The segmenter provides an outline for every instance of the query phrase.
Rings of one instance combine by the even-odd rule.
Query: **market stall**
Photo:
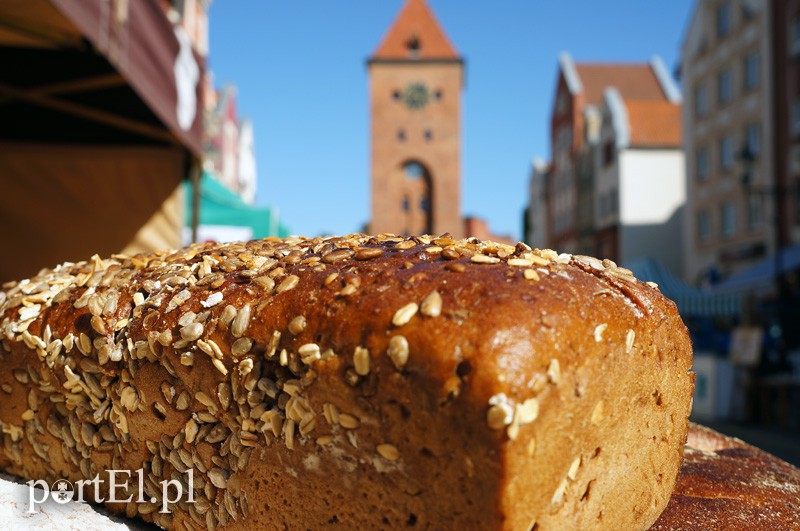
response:
[[[0,281],[32,275],[40,268],[64,261],[84,259],[95,253],[133,252],[180,245],[184,216],[183,181],[193,175],[198,179],[202,129],[201,92],[204,63],[180,28],[172,26],[158,0],[13,0],[0,3],[0,137],[0,223],[7,260],[0,261]]]

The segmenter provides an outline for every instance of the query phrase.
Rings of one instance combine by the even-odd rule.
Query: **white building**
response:
[[[602,122],[593,161],[594,217],[595,242],[598,256],[613,256],[624,265],[645,258],[657,259],[676,275],[682,272],[682,214],[685,201],[685,165],[681,142],[681,93],[657,57],[650,63],[663,89],[663,98],[646,100],[624,99],[618,90],[612,86],[605,89],[601,110]]]
[[[559,57],[559,68],[551,120],[551,163],[532,173],[528,214],[530,243],[569,252],[576,252],[614,260],[624,265],[640,259],[651,258],[658,260],[676,274],[682,272],[681,218],[685,201],[685,171],[681,137],[681,93],[659,57],[640,63],[575,63],[566,52]]]

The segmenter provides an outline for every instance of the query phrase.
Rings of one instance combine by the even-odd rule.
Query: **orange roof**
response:
[[[666,97],[651,66],[647,64],[585,64],[577,63],[575,67],[583,87],[586,105],[600,106],[603,102],[603,92],[610,86],[616,87],[624,100],[665,100]]]
[[[625,104],[627,111],[630,130],[630,145],[634,147],[665,147],[680,148],[682,144],[681,123],[681,106],[665,101],[648,101],[629,99],[625,99]]]
[[[408,0],[379,46],[373,55],[372,59],[460,59],[457,52],[450,42],[430,9],[424,0]],[[416,53],[412,53],[411,46],[416,43]]]

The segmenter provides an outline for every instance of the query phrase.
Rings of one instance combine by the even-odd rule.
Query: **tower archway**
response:
[[[402,218],[404,222],[404,233],[410,235],[433,234],[433,195],[432,177],[428,168],[420,160],[410,159],[401,164],[400,169],[401,188],[402,192],[401,198]]]

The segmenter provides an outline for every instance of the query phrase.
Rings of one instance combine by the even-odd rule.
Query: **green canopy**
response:
[[[290,230],[279,221],[277,213],[270,208],[253,206],[245,203],[237,194],[228,189],[208,173],[204,172],[201,178],[200,191],[198,241],[226,241],[258,239],[270,236],[286,237],[290,235]],[[185,181],[186,190],[185,227],[191,227],[191,202],[193,185],[190,181]]]

